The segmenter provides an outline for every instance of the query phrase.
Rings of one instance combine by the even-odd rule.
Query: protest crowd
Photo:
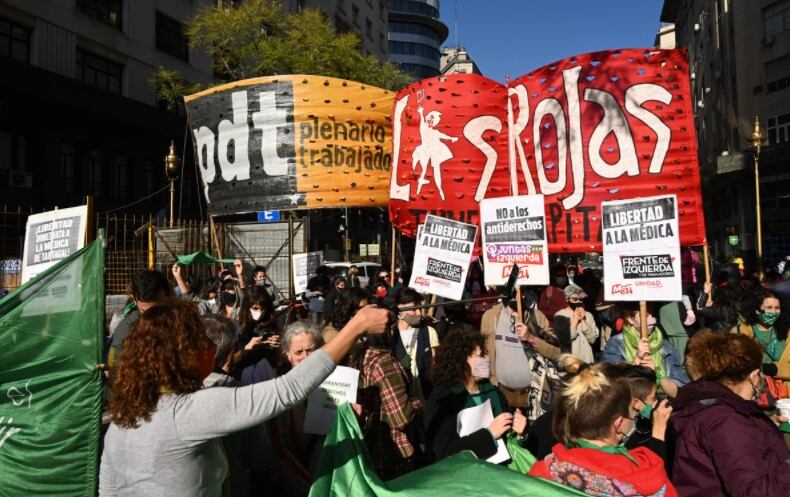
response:
[[[347,278],[320,266],[298,303],[276,300],[264,267],[248,268],[239,260],[208,282],[185,277],[187,270],[176,263],[170,275],[148,270],[133,276],[128,305],[111,318],[107,344],[105,427],[99,482],[101,496],[208,496],[309,495],[325,436],[307,431],[308,396],[340,365],[359,371],[352,407],[364,437],[370,465],[381,481],[388,481],[466,450],[490,464],[507,465],[516,446],[535,458],[527,474],[556,482],[589,495],[658,496],[787,496],[790,492],[789,440],[778,427],[790,421],[779,412],[790,387],[790,348],[785,347],[790,326],[786,288],[790,275],[790,262],[766,271],[762,279],[730,266],[704,282],[697,252],[683,248],[683,300],[648,303],[646,339],[642,337],[639,302],[605,302],[600,269],[573,263],[552,266],[550,286],[521,288],[516,297],[492,299],[483,305],[445,301],[433,307],[419,307],[431,299],[408,287],[409,268],[384,269],[363,288],[352,264]],[[502,294],[502,288],[486,288],[476,261],[466,282],[464,297]]]

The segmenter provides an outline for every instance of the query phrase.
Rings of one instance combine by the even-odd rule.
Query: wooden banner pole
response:
[[[392,225],[391,248],[391,255],[390,278],[390,287],[394,286],[395,282],[395,272],[396,250],[396,228]],[[408,286],[408,281],[404,283]]]
[[[432,294],[430,304],[434,307],[430,307],[428,310],[428,315],[429,317],[433,317],[436,309],[435,305],[437,300],[437,296],[434,294]]]
[[[707,240],[703,246],[703,258],[705,269],[705,279],[706,283],[711,283],[711,274],[709,254],[709,246]]]
[[[517,316],[517,323],[521,323],[523,319],[522,299],[521,296],[521,286],[517,284],[516,289],[516,294]]]
[[[640,331],[642,339],[648,339],[647,306],[647,302],[643,300],[644,301],[640,301]]]

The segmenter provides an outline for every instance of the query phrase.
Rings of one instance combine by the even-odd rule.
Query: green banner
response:
[[[543,479],[526,476],[521,472],[535,460],[529,455],[522,453],[513,458],[518,462],[512,469],[478,460],[471,452],[460,453],[386,483],[381,481],[367,462],[369,456],[356,418],[348,403],[338,409],[332,428],[326,438],[313,485],[309,497],[424,497],[456,497],[470,495],[494,495],[498,497],[572,497],[585,495],[574,490]]]
[[[184,255],[178,255],[177,258],[179,264],[185,265],[189,265],[197,263],[203,263],[207,264],[218,263],[233,263],[235,259],[220,259],[204,252],[193,252],[195,253]]]
[[[95,366],[100,362],[103,340],[104,302],[104,238],[102,232],[96,241],[36,277],[0,301],[0,455],[0,496],[39,496],[84,497],[96,495],[102,392],[101,372]]]

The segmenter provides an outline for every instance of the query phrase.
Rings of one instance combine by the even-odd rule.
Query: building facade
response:
[[[767,267],[790,252],[790,0],[665,0],[661,15],[661,22],[673,24],[677,46],[688,49],[689,68],[699,152],[708,239],[714,255],[722,261],[739,254],[752,261],[756,252],[756,217],[754,157],[749,143],[756,115],[767,137],[760,158],[760,203],[762,215],[764,258]]]
[[[448,35],[448,27],[439,20],[439,0],[389,0],[389,26],[389,60],[397,65],[403,70],[413,75],[417,80],[437,76],[441,73],[441,46]]]
[[[386,0],[280,0],[281,4],[288,10],[297,11],[304,9],[315,9],[323,11],[334,24],[337,30],[341,32],[353,31],[359,35],[361,42],[361,49],[363,53],[372,55],[383,61],[388,60],[388,41],[387,37],[388,27],[387,4]]]
[[[85,195],[94,195],[96,211],[106,211],[147,196],[166,185],[163,160],[172,139],[180,155],[191,155],[191,146],[186,140],[186,122],[183,116],[163,109],[150,80],[159,65],[176,70],[192,82],[209,83],[212,79],[211,61],[205,54],[189,49],[182,25],[210,0],[181,1],[149,0],[7,0],[0,5],[0,111],[0,196],[4,205],[40,210],[81,204]],[[156,212],[168,206],[166,193],[132,206],[142,212]],[[195,168],[183,171],[190,181],[183,194],[187,203],[196,202]]]
[[[482,74],[475,62],[463,47],[443,47],[440,65],[441,69],[441,74]]]

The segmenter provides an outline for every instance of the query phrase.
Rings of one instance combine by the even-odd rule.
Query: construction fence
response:
[[[169,221],[160,217],[132,214],[108,214],[98,213],[95,218],[95,233],[100,229],[104,230],[107,243],[106,258],[106,295],[127,295],[132,276],[137,272],[146,269],[155,269],[164,273],[172,280],[171,270],[177,256],[203,251],[219,258],[243,260],[248,276],[254,265],[267,267],[269,277],[274,287],[286,297],[289,293],[289,228],[287,222],[262,224],[254,223],[212,223],[200,220],[175,220],[171,228]],[[33,211],[3,207],[0,211],[0,289],[15,289],[21,282],[21,264],[27,218]],[[222,269],[219,264],[196,264],[185,269],[186,276],[195,286],[204,284]],[[294,254],[306,251],[306,217],[293,220]]]

